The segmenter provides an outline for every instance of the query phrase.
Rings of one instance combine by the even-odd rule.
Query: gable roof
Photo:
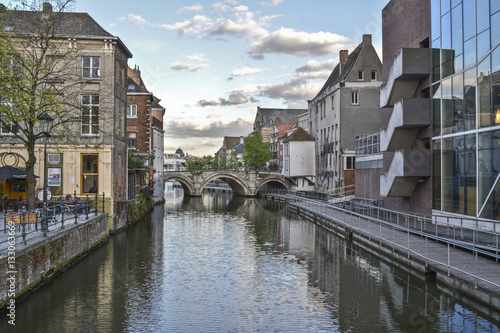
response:
[[[278,118],[280,123],[293,123],[297,122],[298,116],[309,110],[305,109],[286,109],[266,108],[262,108],[258,107],[254,123],[254,130],[262,128],[272,128],[275,120]]]
[[[319,92],[315,97],[322,95],[325,90],[343,80],[345,81],[347,77],[350,73],[356,62],[363,47],[364,47],[364,43],[360,43],[349,55],[346,63],[341,73],[340,70],[340,63],[335,67],[325,83]]]
[[[286,132],[293,127],[296,123],[278,123],[277,122],[276,127],[278,131],[278,137],[282,137],[282,136],[286,135]]]
[[[87,13],[65,12],[5,10],[1,14],[6,20],[5,25],[13,28],[13,33],[18,34],[25,34],[29,35],[39,33],[40,26],[45,26],[42,21],[46,19],[47,15],[50,15],[51,23],[54,23],[55,32],[55,37],[68,37],[86,39],[94,39],[103,38],[117,40],[119,44],[131,59],[132,54],[124,44],[118,37],[112,35],[103,28]]]
[[[285,142],[296,141],[314,141],[314,138],[306,131],[301,127],[298,127],[285,141]]]

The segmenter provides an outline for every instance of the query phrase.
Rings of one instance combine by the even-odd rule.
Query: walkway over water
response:
[[[194,171],[168,171],[164,173],[164,181],[177,181],[181,183],[185,194],[191,196],[201,196],[203,190],[211,181],[219,179],[225,181],[231,188],[234,194],[242,196],[252,197],[257,195],[257,191],[265,185],[269,185],[273,184],[282,188],[290,189],[292,184],[278,172],[247,171],[233,170],[196,170]]]
[[[409,265],[422,270],[427,273],[436,274],[436,277],[449,285],[500,310],[500,275],[499,234],[494,232],[486,232],[464,227],[451,227],[450,237],[445,237],[440,234],[447,226],[435,224],[431,228],[437,232],[431,232],[423,225],[415,227],[410,225],[409,220],[393,221],[389,219],[376,218],[358,211],[342,208],[320,201],[292,195],[274,193],[269,196],[277,197],[288,202],[289,207],[326,228],[345,237],[364,243],[390,257],[394,257]],[[477,243],[477,239],[481,239],[481,244]]]

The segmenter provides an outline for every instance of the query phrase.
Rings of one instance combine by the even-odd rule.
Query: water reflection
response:
[[[367,250],[325,232],[314,225],[286,213],[283,204],[223,195],[212,195],[199,198],[185,198],[180,191],[167,191],[166,207],[158,207],[150,217],[125,231],[112,237],[108,243],[96,250],[18,305],[15,331],[7,326],[5,315],[0,320],[0,331],[39,332],[51,331],[76,332],[254,332],[357,332],[498,331],[499,314],[459,296],[416,273],[382,260]]]

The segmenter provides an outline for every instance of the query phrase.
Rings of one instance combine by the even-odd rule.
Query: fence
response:
[[[105,200],[105,194],[99,195],[96,192],[95,196],[73,196],[69,195],[63,196],[58,199],[48,201],[45,207],[41,207],[34,210],[26,210],[26,205],[20,205],[18,212],[4,212],[3,217],[3,234],[0,233],[0,253],[9,247],[9,243],[13,243],[11,238],[14,234],[16,244],[22,243],[26,245],[28,239],[41,235],[42,232],[45,237],[51,231],[59,229],[65,229],[65,225],[70,223],[77,224],[79,220],[88,220],[92,215],[97,216],[100,210],[104,214]]]

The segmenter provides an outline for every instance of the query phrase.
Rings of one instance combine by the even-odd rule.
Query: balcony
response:
[[[428,48],[403,48],[395,55],[393,63],[388,75],[387,81],[381,86],[380,93],[380,107],[388,107],[392,106],[398,101],[404,98],[411,98],[413,97],[420,80],[430,74],[430,52]]]
[[[431,125],[431,108],[430,99],[403,99],[396,103],[387,126],[387,127],[380,132],[380,149],[383,151],[393,151],[403,149],[411,149],[420,129]]]
[[[405,149],[396,151],[391,164],[387,172],[380,175],[380,195],[386,197],[410,197],[419,181],[429,178],[431,174],[431,157],[430,150],[417,150]]]

